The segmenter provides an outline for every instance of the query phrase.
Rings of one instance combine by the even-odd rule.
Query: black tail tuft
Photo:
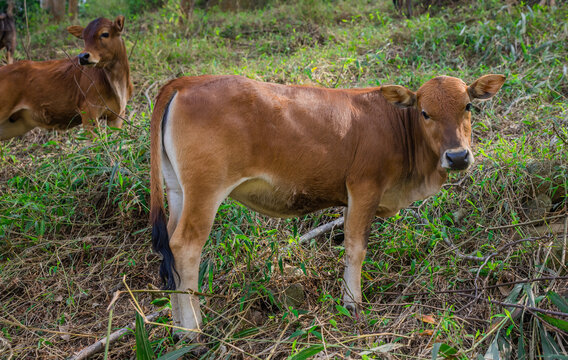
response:
[[[153,221],[152,228],[152,243],[154,251],[162,255],[162,262],[160,266],[159,273],[164,285],[163,290],[175,290],[176,286],[174,278],[174,273],[179,277],[179,275],[176,270],[173,254],[169,245],[169,238],[164,214],[160,210],[161,214]]]

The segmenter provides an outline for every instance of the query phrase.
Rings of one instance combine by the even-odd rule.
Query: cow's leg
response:
[[[122,116],[118,116],[113,114],[107,118],[107,125],[114,128],[118,128],[121,129],[123,125],[123,120]]]
[[[359,316],[359,308],[358,304],[362,302],[361,285],[361,267],[366,253],[368,238],[370,230],[371,222],[375,215],[379,201],[379,192],[372,185],[360,184],[355,184],[348,187],[349,198],[348,201],[348,206],[345,211],[345,251],[344,260],[345,264],[344,279],[343,298],[345,306],[357,317]]]
[[[13,53],[14,53],[13,49],[7,49],[6,56],[7,60],[7,64],[13,64]]]
[[[202,248],[208,237],[215,217],[216,211],[226,194],[209,186],[204,186],[184,187],[183,194],[183,209],[179,217],[170,241],[170,247],[174,256],[175,266],[179,277],[176,281],[176,289],[182,291],[191,290],[198,291],[198,274]],[[174,319],[177,325],[189,329],[198,329],[201,322],[201,316],[198,296],[191,294],[172,294],[172,308]]]
[[[29,123],[26,119],[21,116],[14,114],[0,122],[0,140],[4,140],[23,135],[34,128],[35,126]]]
[[[94,138],[95,136],[94,128],[99,126],[98,121],[98,113],[95,107],[95,105],[91,105],[87,104],[82,107],[80,111],[83,128],[87,131],[88,135]]]

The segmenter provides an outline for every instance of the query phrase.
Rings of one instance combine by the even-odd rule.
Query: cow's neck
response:
[[[443,184],[447,177],[447,172],[439,167],[440,160],[439,155],[428,146],[426,137],[420,124],[420,113],[418,109],[411,108],[406,110],[401,110],[402,117],[404,118],[402,122],[404,129],[402,128],[406,155],[405,156],[406,164],[408,172],[402,176],[409,182],[418,184],[422,184],[427,187],[438,188]]]
[[[128,60],[126,55],[126,51],[123,51],[124,55],[120,56],[118,60],[104,67],[104,72],[110,84],[119,100],[120,108],[121,110],[125,108],[129,95],[129,86],[130,80],[129,67]]]

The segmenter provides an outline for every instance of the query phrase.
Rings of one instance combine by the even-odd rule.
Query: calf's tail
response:
[[[163,131],[168,115],[170,105],[176,90],[168,84],[161,89],[157,97],[151,119],[150,133],[151,143],[151,155],[150,188],[151,195],[150,206],[150,220],[152,228],[152,243],[154,251],[162,255],[162,261],[159,271],[165,290],[175,290],[176,286],[174,276],[176,273],[174,257],[169,244],[169,238],[165,213],[162,167],[163,143]]]

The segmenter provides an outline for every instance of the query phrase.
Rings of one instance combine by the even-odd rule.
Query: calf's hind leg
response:
[[[201,186],[198,190],[191,191],[191,189],[184,188],[184,202],[182,210],[170,240],[170,247],[174,256],[175,266],[179,279],[176,275],[176,290],[185,291],[198,291],[198,275],[202,249],[209,235],[215,216],[217,208],[226,196],[220,192],[213,189]],[[172,294],[171,298],[173,315],[176,325],[188,329],[198,329],[202,320],[198,296],[191,294]]]

